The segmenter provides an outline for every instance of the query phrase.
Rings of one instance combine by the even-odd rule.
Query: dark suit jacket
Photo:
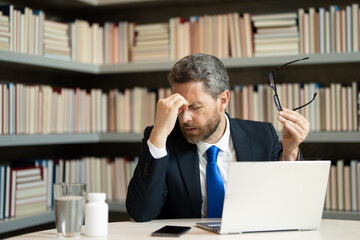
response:
[[[201,214],[202,198],[200,184],[199,159],[196,145],[188,143],[183,136],[177,123],[173,131],[168,137],[166,145],[168,155],[159,159],[154,159],[149,151],[147,141],[151,133],[152,127],[146,128],[142,142],[142,148],[138,164],[135,170],[134,175],[129,184],[126,202],[127,211],[132,218],[137,221],[147,221],[157,218],[200,218]],[[276,133],[272,124],[259,122],[236,119],[229,118],[230,122],[230,130],[236,154],[238,161],[257,161],[278,160],[282,149]]]

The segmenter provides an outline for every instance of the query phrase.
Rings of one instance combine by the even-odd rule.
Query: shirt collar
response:
[[[214,145],[220,149],[221,151],[225,151],[229,148],[230,134],[230,126],[228,117],[225,113],[226,123],[226,127],[225,131],[223,135],[219,140],[218,142],[214,144],[210,144],[203,141],[201,141],[196,144],[199,152],[202,156],[204,154],[209,147]]]

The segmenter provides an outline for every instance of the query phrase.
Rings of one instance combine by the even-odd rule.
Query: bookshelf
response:
[[[165,72],[170,70],[176,61],[136,63],[103,65],[95,65],[49,58],[46,57],[16,53],[8,51],[0,50],[0,63],[4,64],[8,63],[19,65],[21,64],[29,66],[33,66],[45,69],[51,69],[62,70],[92,74],[121,74],[132,73],[155,72]],[[311,61],[303,61],[296,64],[299,65],[309,65],[344,64],[360,63],[360,52],[352,52],[350,53],[339,53],[321,54],[301,55],[285,56],[263,57],[239,58],[234,58],[222,59],[223,62],[226,68],[231,69],[265,67],[273,67],[281,65],[286,62],[305,56],[310,56]]]
[[[29,77],[31,83],[46,83],[62,86],[76,87],[78,84],[85,88],[99,87],[105,89],[112,87],[132,87],[137,85],[156,88],[166,86],[166,75],[175,62],[169,61],[104,65],[95,65],[72,61],[67,61],[45,57],[0,50],[0,73],[6,72],[0,80],[8,81],[7,76],[11,75],[9,81],[27,81],[23,76]],[[316,4],[315,8],[329,6],[331,1],[320,1],[316,3],[310,1],[263,1],[259,0],[255,1],[201,1],[176,1],[170,3],[163,1],[151,1],[147,3],[108,7],[91,7],[71,1],[66,1],[66,6],[52,1],[48,3],[37,0],[32,3],[23,3],[23,1],[14,1],[22,5],[33,4],[32,8],[41,8],[44,3],[44,11],[66,20],[79,17],[93,21],[103,22],[110,19],[114,21],[123,20],[136,21],[140,23],[168,21],[169,17],[224,13],[236,11],[243,12],[261,13],[295,11],[300,7],[307,8]],[[26,157],[19,153],[24,149],[35,148],[27,156],[34,157],[38,155],[44,156],[40,151],[47,149],[48,145],[61,151],[64,145],[73,147],[66,148],[67,154],[71,155],[79,145],[92,148],[99,145],[110,145],[112,154],[117,151],[124,153],[132,149],[138,149],[142,137],[142,133],[90,133],[84,134],[15,135],[6,135],[0,136],[0,153],[10,150],[11,154],[6,160],[11,161],[18,156]],[[321,83],[329,85],[329,76],[333,76],[332,82],[359,81],[360,52],[348,53],[309,54],[311,61],[304,61],[290,67],[296,72],[292,75],[290,70],[282,74],[288,74],[289,78],[294,77],[294,82],[308,82],[318,78]],[[357,146],[360,142],[360,132],[311,132],[305,141],[302,150],[305,156],[308,152],[313,157],[336,158],[341,157],[352,158],[360,156],[360,150]],[[254,57],[246,58],[234,58],[222,59],[229,72],[232,84],[241,83],[267,83],[267,74],[270,69],[300,57],[304,55],[294,55],[292,56]],[[4,220],[0,221],[0,233],[24,228],[53,221],[53,212],[44,214],[25,218]],[[360,212],[324,211],[324,217],[329,218],[353,219],[360,220]],[[126,212],[124,203],[109,202],[110,210],[116,212]],[[96,152],[100,155],[109,150],[95,147],[91,152]],[[42,76],[38,79],[27,74],[33,73]],[[341,4],[350,4],[354,1],[345,1]],[[133,144],[128,149],[128,143]],[[9,75],[8,71],[15,72]],[[62,74],[66,77],[57,77]],[[124,146],[121,150],[118,146]],[[325,70],[330,73],[324,74]],[[10,70],[5,69],[10,66]]]
[[[54,212],[50,210],[46,212],[35,216],[13,218],[2,220],[0,220],[0,235],[5,233],[22,229],[38,225],[54,222],[55,219]]]

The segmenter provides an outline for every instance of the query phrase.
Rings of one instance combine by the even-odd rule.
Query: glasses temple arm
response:
[[[294,111],[298,110],[308,105],[313,102],[317,94],[317,93],[318,92],[314,93],[313,98],[307,103],[299,107],[292,109]]]
[[[273,71],[276,70],[280,69],[286,66],[296,62],[305,60],[309,59],[309,57],[305,57],[303,58],[294,60],[290,62],[284,64],[274,69]]]

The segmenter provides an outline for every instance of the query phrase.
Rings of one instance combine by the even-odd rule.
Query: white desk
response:
[[[274,232],[252,233],[248,233],[237,235],[220,235],[195,227],[195,223],[199,221],[206,221],[206,219],[202,220],[196,219],[176,219],[174,220],[156,220],[142,223],[132,222],[123,222],[109,223],[109,232],[107,238],[99,238],[97,239],[119,240],[127,239],[132,240],[152,239],[153,240],[159,239],[164,240],[169,239],[173,240],[177,238],[153,237],[150,236],[152,232],[166,225],[192,226],[191,230],[180,237],[182,239],[238,239],[245,240],[249,239],[254,240],[260,239],[265,240],[269,239],[274,240],[326,240],[360,240],[360,221],[330,220],[322,220],[321,229],[314,231],[294,231]],[[43,239],[57,239],[56,230],[54,229],[44,231],[36,232],[15,237],[10,239],[40,240]],[[87,238],[82,233],[81,237],[75,239],[95,239],[97,238]]]

